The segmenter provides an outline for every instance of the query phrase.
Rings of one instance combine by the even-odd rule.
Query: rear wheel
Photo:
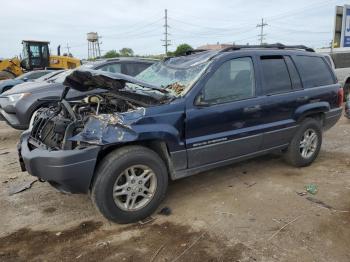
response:
[[[286,161],[292,165],[299,167],[309,166],[316,158],[318,155],[321,147],[322,141],[322,127],[319,121],[312,118],[307,118],[301,122],[299,129],[293,138],[291,142],[285,155]]]
[[[93,201],[98,209],[106,218],[119,223],[129,223],[141,220],[151,215],[157,208],[163,199],[167,190],[168,180],[168,176],[166,167],[162,159],[153,151],[147,148],[139,146],[127,146],[116,150],[107,155],[101,162],[97,170],[95,180],[93,183],[91,195]]]

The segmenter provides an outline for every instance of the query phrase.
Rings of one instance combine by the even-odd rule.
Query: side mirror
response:
[[[209,105],[211,104],[206,101],[205,100],[203,93],[201,93],[196,97],[195,101],[195,105],[198,106],[202,107],[206,107],[211,106]]]

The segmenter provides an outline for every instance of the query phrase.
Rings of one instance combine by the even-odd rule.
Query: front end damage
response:
[[[99,152],[109,146],[138,140],[138,134],[132,127],[144,118],[147,107],[169,102],[175,97],[168,92],[126,76],[89,70],[83,71],[76,70],[64,81],[67,86],[56,106],[40,109],[32,119],[30,129],[23,133],[18,149],[20,161],[24,170],[37,177],[48,182],[60,190],[75,193],[86,193],[89,189]],[[82,91],[89,91],[104,87],[105,91],[89,95],[81,99],[67,102],[65,98],[70,87]]]

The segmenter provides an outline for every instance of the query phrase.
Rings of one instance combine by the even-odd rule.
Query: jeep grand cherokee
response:
[[[291,164],[298,167],[310,165],[320,152],[323,131],[334,125],[341,116],[343,93],[330,66],[322,56],[303,46],[270,45],[266,46],[235,46],[219,51],[202,51],[179,57],[169,58],[153,65],[135,77],[92,70],[78,70],[67,76],[64,83],[66,87],[58,105],[38,112],[30,129],[23,133],[19,146],[20,161],[23,169],[61,190],[76,193],[91,193],[92,200],[103,215],[110,220],[122,223],[134,222],[147,217],[155,211],[165,196],[169,179],[174,180],[253,157],[276,151],[283,152],[286,160]],[[99,88],[107,89],[106,93],[91,95],[81,100],[67,102],[65,98],[70,89],[81,91],[90,91]]]

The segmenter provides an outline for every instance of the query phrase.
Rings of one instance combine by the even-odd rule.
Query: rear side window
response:
[[[263,86],[264,94],[273,94],[285,92],[292,90],[292,86],[287,66],[283,56],[263,56],[259,59],[261,59],[261,65],[263,81]]]
[[[295,61],[299,70],[303,83],[305,88],[311,88],[321,86],[330,85],[335,83],[335,81],[329,67],[325,61],[321,57],[311,56],[296,56]]]
[[[292,60],[289,56],[284,56],[285,61],[287,65],[290,77],[290,78],[292,82],[293,89],[301,89],[302,87],[302,85],[300,77]]]

